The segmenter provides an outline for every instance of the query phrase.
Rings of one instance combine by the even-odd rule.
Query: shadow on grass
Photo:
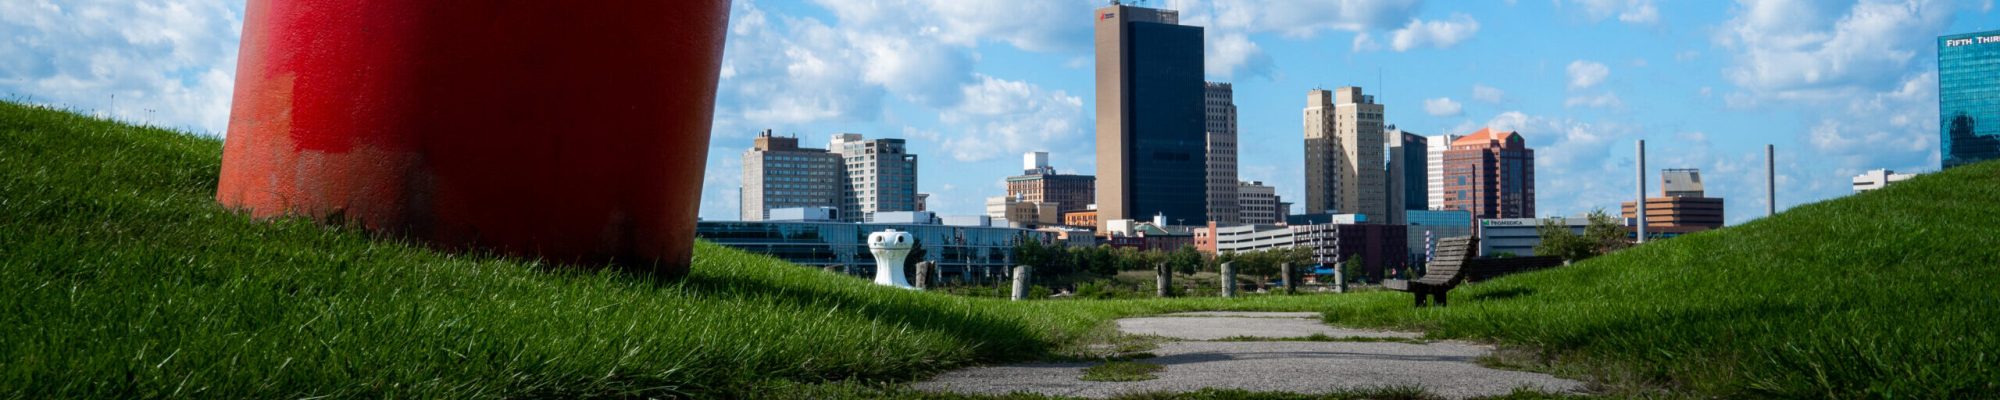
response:
[[[1032,359],[1046,355],[1050,345],[1037,340],[1038,333],[1025,329],[1023,323],[1008,318],[947,308],[952,303],[939,301],[925,301],[895,295],[885,296],[863,296],[853,291],[831,290],[811,285],[776,287],[765,281],[732,276],[718,276],[694,274],[679,282],[684,288],[709,296],[718,296],[774,299],[786,305],[803,308],[820,309],[867,318],[886,324],[897,325],[938,332],[977,343],[974,350],[982,361],[1014,361]]]
[[[1535,294],[1536,290],[1532,288],[1520,287],[1516,287],[1475,294],[1468,296],[1468,300],[1477,300],[1481,301],[1496,300],[1506,300]]]

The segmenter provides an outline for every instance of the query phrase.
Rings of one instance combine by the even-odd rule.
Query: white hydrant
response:
[[[914,244],[914,239],[909,233],[890,229],[884,231],[871,233],[868,238],[869,248],[876,262],[875,284],[910,289],[916,289],[907,281],[903,272],[904,263]]]

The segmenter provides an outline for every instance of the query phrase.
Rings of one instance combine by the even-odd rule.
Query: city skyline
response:
[[[1632,140],[1654,139],[1652,167],[1702,169],[1713,194],[1730,199],[1731,224],[1763,215],[1762,144],[1777,144],[1780,208],[1850,194],[1850,178],[1867,170],[1932,171],[1938,168],[1937,36],[1994,29],[1992,2],[1765,2],[1728,5],[1651,2],[1539,2],[1452,4],[1382,1],[1343,10],[1318,2],[1257,5],[1162,0],[1148,5],[1180,10],[1185,23],[1206,28],[1207,80],[1232,83],[1239,114],[1240,181],[1266,181],[1288,199],[1305,199],[1297,140],[1297,98],[1307,90],[1358,84],[1386,105],[1386,123],[1426,135],[1465,134],[1486,126],[1519,131],[1537,151],[1538,216],[1569,215],[1630,200],[1631,185],[1623,179],[1633,164],[1625,149]],[[733,12],[701,212],[706,219],[735,219],[742,155],[763,128],[816,144],[838,131],[908,140],[912,153],[926,154],[919,169],[956,171],[925,175],[918,188],[941,214],[978,214],[983,199],[996,193],[1021,152],[1044,150],[1069,173],[1094,174],[1089,19],[1099,0],[994,4],[908,1],[885,3],[738,1]],[[212,1],[128,4],[84,1],[10,11],[0,30],[38,44],[6,48],[6,59],[37,61],[0,66],[0,90],[26,101],[67,106],[121,119],[219,134],[231,100],[241,3]],[[153,21],[166,40],[134,39],[113,21]],[[61,48],[99,49],[69,56]]]

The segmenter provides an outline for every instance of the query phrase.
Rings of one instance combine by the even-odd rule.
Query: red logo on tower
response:
[[[1115,18],[1115,13],[1103,13],[1101,16],[1100,20],[1107,20]]]

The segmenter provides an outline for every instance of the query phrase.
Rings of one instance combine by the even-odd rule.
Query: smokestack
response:
[[[1635,203],[1636,209],[1637,242],[1642,243],[1646,242],[1647,226],[1646,181],[1647,176],[1645,144],[1644,140],[1639,140],[1636,147],[1637,155],[1637,191],[1638,197]]]
[[[1775,194],[1775,175],[1774,144],[1767,144],[1766,150],[1767,166],[1767,217],[1775,214],[1776,207]]]

